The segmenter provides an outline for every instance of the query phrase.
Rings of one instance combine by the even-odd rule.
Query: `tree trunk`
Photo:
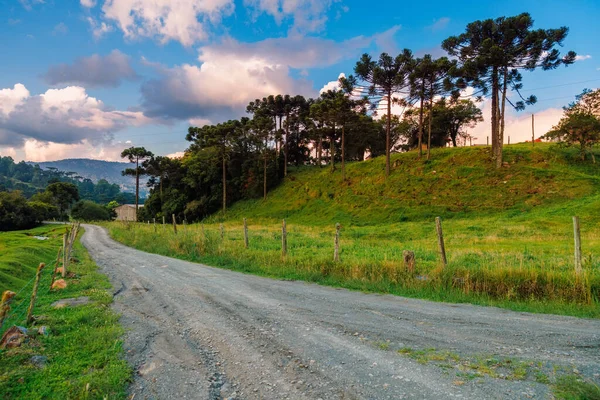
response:
[[[331,171],[333,172],[335,169],[335,159],[334,161],[335,153],[335,125],[334,123],[333,130],[330,141],[330,161]]]
[[[287,176],[288,163],[288,159],[289,143],[288,145],[289,139],[289,114],[286,114],[286,122],[284,150],[284,176]]]
[[[345,174],[345,125],[342,125],[342,136],[341,141],[342,165],[342,179],[344,180],[346,179]]]
[[[266,200],[267,196],[267,152],[265,152],[263,168],[263,199]]]
[[[499,88],[498,77],[498,68],[494,66],[492,73],[492,112],[491,120],[492,130],[492,156],[495,161],[496,159],[496,166],[498,169],[501,165],[501,160],[499,164],[497,158],[498,136],[498,92]]]
[[[136,222],[138,217],[139,197],[139,158],[136,157],[136,201],[135,205],[136,215]]]
[[[423,133],[424,111],[424,96],[425,84],[424,79],[422,82],[420,104],[419,126],[419,135],[418,140],[419,154],[419,158],[423,157],[422,156],[422,139]]]
[[[317,148],[317,155],[319,168],[321,168],[322,164],[322,136],[319,136]]]
[[[508,80],[508,70],[509,69],[505,68],[503,73],[502,94],[500,109],[499,122],[499,128],[497,156],[497,164],[499,159],[500,166],[502,165],[503,159],[503,143],[505,123],[505,116],[506,100]]]
[[[392,94],[390,89],[387,94],[387,116],[386,139],[386,159],[385,176],[388,177],[390,173],[390,152],[391,130],[391,106]]]
[[[429,103],[428,127],[428,143],[427,156],[427,160],[430,160],[431,137],[432,127],[432,113],[434,97],[433,94],[433,80],[432,78],[430,87],[431,91],[431,97]]]
[[[223,154],[222,165],[222,183],[223,189],[222,200],[223,204],[222,205],[223,213],[227,212],[226,211],[226,163],[226,159],[225,154]]]

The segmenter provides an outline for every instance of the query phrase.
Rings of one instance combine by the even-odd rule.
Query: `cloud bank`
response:
[[[78,58],[71,64],[62,64],[51,66],[43,77],[46,82],[51,85],[79,85],[87,87],[116,87],[120,85],[123,80],[135,80],[139,78],[131,66],[129,57],[118,50],[113,50],[110,54],[103,56],[96,54],[89,57]]]

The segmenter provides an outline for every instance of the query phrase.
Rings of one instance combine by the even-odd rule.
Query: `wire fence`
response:
[[[0,325],[0,337],[2,337],[7,329],[12,326],[22,324],[29,305],[30,295],[26,290],[33,284],[36,278],[35,274],[15,295],[12,300],[10,307],[10,311],[6,316]],[[43,263],[48,266],[54,266],[55,259],[48,262]],[[42,270],[40,277],[40,282],[44,278],[43,274],[45,270]],[[17,300],[18,304],[14,305]]]
[[[33,277],[19,289],[17,293],[10,299],[8,304],[9,310],[0,323],[0,337],[2,337],[8,328],[14,325],[24,324],[24,317],[27,312],[32,301],[35,301],[35,297],[37,293],[34,292],[31,296],[27,296],[26,290],[36,281],[36,277],[41,282],[46,282],[44,274],[44,269],[40,270],[38,269]],[[77,236],[79,229],[79,223],[75,223],[69,227],[63,237],[62,250],[62,262],[63,278],[66,274],[69,264],[72,248]],[[51,268],[45,268],[51,271],[52,276],[55,276],[56,270],[61,258],[61,251],[59,251],[56,257],[44,263],[42,263]],[[15,306],[11,305],[17,301],[19,302]],[[6,304],[1,304],[3,310]],[[57,265],[54,265],[55,261]]]

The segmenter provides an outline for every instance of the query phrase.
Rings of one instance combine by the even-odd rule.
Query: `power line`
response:
[[[600,81],[600,79],[590,79],[592,80],[588,80],[575,82],[561,84],[549,86],[541,87],[530,89],[524,89],[520,91],[531,91],[547,89],[551,88],[568,86],[573,85],[598,81]]]

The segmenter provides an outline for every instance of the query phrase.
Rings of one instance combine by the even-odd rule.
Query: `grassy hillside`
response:
[[[73,260],[68,271],[73,274],[66,289],[49,291],[54,263],[49,263],[55,257],[65,230],[65,225],[46,225],[32,230],[0,233],[0,290],[10,289],[17,292],[7,319],[0,329],[0,335],[13,325],[24,325],[26,312],[33,284],[29,281],[35,274],[35,270],[40,262],[47,262],[47,266],[42,272],[36,305],[33,314],[36,318],[32,328],[47,326],[48,336],[39,336],[20,347],[0,350],[0,391],[2,399],[126,399],[126,387],[131,375],[131,369],[122,358],[121,338],[123,331],[118,322],[118,316],[109,307],[112,301],[109,279],[97,271],[97,267],[81,244],[76,242],[73,249]],[[87,296],[91,299],[90,304],[74,307],[55,308],[50,305],[59,299]],[[31,361],[33,356],[46,357],[46,367],[42,369],[34,367]],[[36,235],[48,237],[45,241],[34,239]]]
[[[33,278],[39,263],[44,262],[48,265],[54,265],[58,249],[62,244],[62,238],[65,231],[65,227],[61,225],[45,225],[34,229],[25,231],[0,232],[0,292],[7,290],[17,291]],[[36,236],[40,238],[47,238],[47,240],[39,240]]]
[[[392,175],[386,180],[384,176],[384,156],[364,162],[348,163],[346,170],[347,180],[342,182],[340,169],[331,174],[329,167],[305,167],[291,173],[280,187],[270,192],[266,201],[260,199],[236,203],[227,214],[227,220],[237,220],[242,217],[257,219],[287,219],[291,222],[315,225],[331,224],[337,222],[348,225],[367,225],[429,219],[438,216],[449,218],[466,217],[470,215],[496,215],[499,211],[515,215],[540,211],[556,213],[594,213],[600,203],[600,166],[578,160],[575,149],[565,149],[549,144],[536,144],[535,149],[528,144],[506,146],[505,155],[508,166],[497,171],[490,160],[490,147],[449,148],[433,150],[431,161],[418,160],[416,152],[392,155]]]

